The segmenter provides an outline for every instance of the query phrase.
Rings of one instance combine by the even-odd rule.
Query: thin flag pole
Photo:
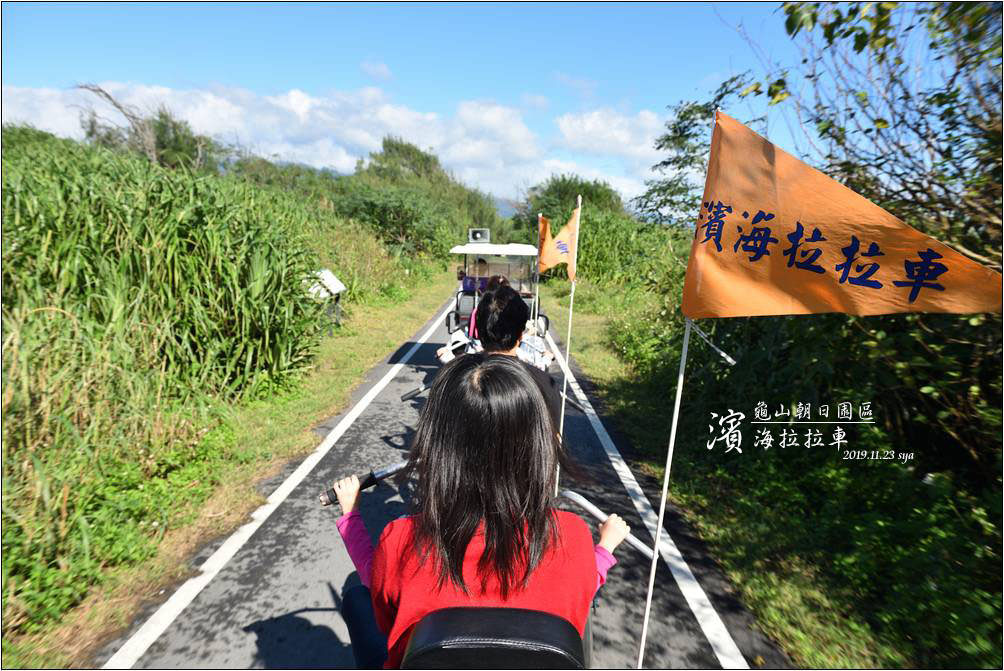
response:
[[[643,666],[651,608],[658,557],[660,556],[660,544],[663,528],[670,473],[675,444],[686,364],[688,353],[690,332],[693,325],[690,319],[685,316],[685,329],[677,383],[676,395],[669,442],[667,453],[655,540],[653,559],[651,564],[641,636],[639,646],[637,668],[642,670]],[[712,117],[712,137],[719,107],[715,107]]]
[[[536,279],[535,285],[535,295],[533,315],[534,333],[538,325],[539,309],[540,272],[539,268],[540,258],[540,251],[541,240],[540,231],[542,216],[542,212],[538,212],[537,243],[537,265],[534,271]]]
[[[685,318],[685,331],[679,369],[674,410],[663,481],[661,498],[655,538],[654,552],[651,564],[643,623],[638,656],[637,668],[642,670],[655,580],[656,571],[659,555],[660,541],[663,527],[668,489],[668,485],[675,444],[689,342],[690,333],[692,325],[690,318]]]
[[[474,318],[475,316],[478,304],[480,280],[479,270],[476,255],[474,264],[475,270],[474,295],[474,301],[470,318]],[[469,322],[466,336],[474,332]]]
[[[716,345],[704,331],[695,324],[693,324],[692,327],[699,337],[714,350],[731,366],[737,365],[735,359]]]
[[[568,325],[565,343],[566,347],[565,360],[570,365],[570,343],[576,281],[572,279],[571,286]],[[577,273],[577,259],[579,235],[582,225],[582,197],[578,194],[577,199],[578,220],[575,232],[575,240],[574,245],[575,257],[573,261]],[[564,378],[559,428],[559,436],[563,442],[563,430],[568,389],[569,376],[565,374]],[[558,484],[560,477],[560,464],[556,472],[555,495],[558,496]]]

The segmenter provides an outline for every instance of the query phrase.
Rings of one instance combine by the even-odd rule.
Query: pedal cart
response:
[[[497,244],[486,242],[469,242],[452,248],[449,253],[463,255],[463,264],[457,266],[457,277],[460,282],[454,298],[454,309],[446,316],[446,325],[450,338],[446,351],[450,353],[446,360],[470,347],[472,343],[468,335],[471,317],[487,285],[489,278],[496,275],[505,276],[511,287],[519,293],[530,309],[531,318],[524,341],[528,347],[545,350],[542,339],[549,327],[549,319],[540,309],[538,275],[536,271],[538,249],[532,245],[515,243]]]
[[[401,668],[412,669],[585,669],[590,667],[592,652],[592,616],[587,620],[584,634],[581,638],[574,626],[559,616],[534,610],[500,607],[455,607],[432,611],[413,626]],[[608,516],[578,493],[564,488],[559,495],[602,523]],[[359,476],[361,489],[372,487],[382,480],[398,473],[406,467],[405,461]],[[624,542],[648,558],[653,558],[653,549],[629,533]],[[319,494],[320,505],[337,507],[337,495],[332,488]]]

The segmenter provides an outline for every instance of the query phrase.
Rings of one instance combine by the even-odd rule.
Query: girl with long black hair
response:
[[[630,531],[622,519],[613,514],[600,528],[600,542],[595,547],[589,527],[575,514],[555,508],[556,467],[564,460],[562,446],[541,392],[521,363],[508,356],[469,354],[446,364],[434,382],[416,430],[407,471],[418,477],[413,515],[393,521],[385,528],[374,552],[355,506],[360,485],[355,477],[342,479],[333,486],[344,511],[337,525],[364,584],[371,588],[374,621],[387,637],[387,668],[399,667],[411,627],[431,611],[458,606],[527,608],[562,616],[583,633],[591,599],[615,561],[611,553]]]

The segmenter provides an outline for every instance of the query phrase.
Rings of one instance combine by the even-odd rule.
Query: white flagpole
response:
[[[566,346],[565,360],[570,367],[570,342],[576,282],[573,278],[571,285],[569,313],[567,333],[565,342]],[[568,375],[565,375],[564,379],[559,427],[559,436],[563,442],[563,430],[568,390]],[[579,234],[582,224],[581,210],[582,202],[582,197],[578,194],[576,208],[578,211],[578,219],[575,234],[575,241],[574,245],[575,257],[572,264],[575,265],[577,275],[577,261]],[[556,473],[556,481],[555,494],[557,497],[558,491],[558,482],[560,478],[560,464]]]
[[[535,334],[538,325],[539,309],[540,270],[539,272],[540,254],[540,246],[541,242],[540,229],[542,216],[542,212],[538,212],[537,243],[537,264],[534,270],[536,279],[534,307],[532,318],[533,318],[534,332]]]
[[[690,332],[692,324],[690,318],[685,318],[685,330],[677,384],[675,403],[663,481],[661,499],[659,508],[658,523],[655,536],[655,550],[651,564],[643,623],[638,656],[637,669],[643,668],[644,655],[657,565],[660,554],[660,540],[663,529],[669,478],[675,444],[686,362],[687,360]]]
[[[658,558],[660,554],[660,543],[663,526],[669,479],[675,443],[686,363],[688,352],[690,331],[693,325],[690,319],[685,317],[685,330],[680,363],[670,438],[667,453],[655,540],[653,559],[651,564],[641,637],[639,647],[637,669],[643,668],[644,657],[654,586]],[[718,109],[716,106],[712,120],[712,136]],[[724,353],[719,350],[722,355],[729,359]],[[729,362],[734,365],[734,360]]]

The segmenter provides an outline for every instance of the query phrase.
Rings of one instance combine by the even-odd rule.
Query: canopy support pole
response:
[[[576,281],[572,279],[571,286],[568,325],[565,343],[566,347],[565,360],[570,370],[571,363],[570,356],[570,343]],[[558,432],[560,440],[564,440],[563,428],[564,424],[566,403],[568,392],[568,374],[564,378],[561,409]],[[575,231],[574,249],[576,258],[572,260],[573,265],[577,263],[577,255],[579,236],[582,227],[581,218],[582,197],[578,194],[576,207],[579,211],[579,221]],[[560,464],[556,465],[555,496],[559,496]]]
[[[655,535],[654,552],[651,563],[642,630],[638,655],[637,669],[643,669],[644,656],[657,566],[660,554],[659,548],[663,528],[670,473],[676,438],[684,377],[689,345],[689,340],[692,323],[689,318],[685,318],[685,329],[680,362],[671,431],[667,453],[658,518],[658,523]]]
[[[570,353],[570,341],[572,325],[572,314],[574,303],[574,297],[576,284],[573,280],[571,284],[569,315],[567,334],[565,342],[566,346],[565,361],[570,365],[569,353]],[[563,444],[564,439],[564,435],[563,431],[565,416],[566,403],[568,391],[568,377],[566,374],[564,378],[560,417],[558,430],[559,438]],[[560,464],[556,464],[555,497],[559,494]]]

